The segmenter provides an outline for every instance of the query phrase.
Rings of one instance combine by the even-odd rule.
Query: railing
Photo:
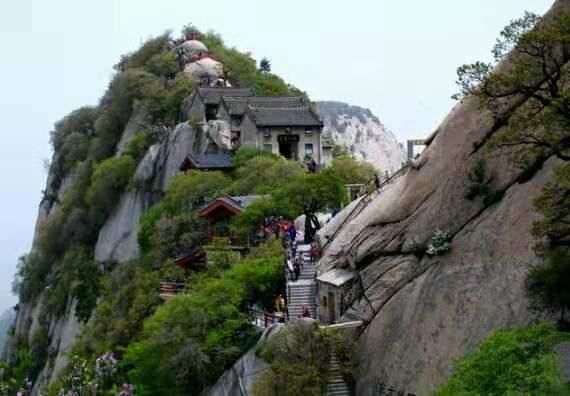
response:
[[[176,295],[185,291],[186,287],[185,283],[183,282],[167,281],[165,280],[160,282],[159,295],[161,298],[166,299],[173,297]]]
[[[269,313],[259,309],[253,307],[249,307],[248,310],[249,322],[256,326],[264,329],[275,323],[283,323],[285,320],[286,314],[285,312],[279,313]]]
[[[376,195],[378,195],[383,188],[395,180],[402,175],[405,170],[410,166],[409,163],[401,168],[379,185],[379,187],[372,192],[364,195],[360,201],[353,209],[343,221],[336,229],[331,236],[327,238],[327,239],[323,245],[321,251],[322,251],[333,241],[344,226],[347,223],[357,216],[363,211]]]

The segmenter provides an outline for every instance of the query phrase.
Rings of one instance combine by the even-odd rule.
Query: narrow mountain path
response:
[[[311,262],[310,253],[310,245],[306,244],[299,244],[297,247],[297,254],[303,267],[298,280],[292,280],[289,273],[287,276],[287,299],[289,320],[301,318],[303,314],[303,308],[307,307],[310,313],[310,318],[317,319],[316,311],[317,309],[316,283],[315,279],[316,273],[316,264]]]

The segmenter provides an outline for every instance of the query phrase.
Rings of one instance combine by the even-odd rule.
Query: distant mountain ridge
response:
[[[395,135],[383,125],[379,118],[368,109],[338,101],[316,101],[317,109],[324,123],[323,136],[332,138],[333,142],[348,149],[357,159],[369,162],[382,172],[387,171],[391,173],[399,169],[406,160],[406,155],[403,147],[398,141]]]

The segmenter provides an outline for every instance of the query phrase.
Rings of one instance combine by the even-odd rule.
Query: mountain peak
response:
[[[317,109],[324,123],[323,136],[330,136],[336,144],[346,147],[357,159],[369,162],[382,172],[387,171],[391,173],[400,168],[402,163],[406,161],[406,153],[394,134],[383,125],[379,118],[366,108],[338,101],[316,101]]]

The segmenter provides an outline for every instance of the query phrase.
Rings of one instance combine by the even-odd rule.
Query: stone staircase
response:
[[[332,354],[331,358],[329,370],[329,379],[326,390],[325,395],[328,396],[350,396],[350,391],[348,386],[345,382],[342,376],[339,363],[335,356]]]
[[[302,317],[304,306],[308,308],[310,313],[311,318],[316,319],[317,302],[316,299],[316,281],[315,283],[316,268],[315,264],[311,263],[309,252],[310,245],[299,245],[297,249],[297,253],[300,258],[302,265],[302,269],[298,281],[293,281],[287,277],[287,298],[289,318],[290,320]]]

